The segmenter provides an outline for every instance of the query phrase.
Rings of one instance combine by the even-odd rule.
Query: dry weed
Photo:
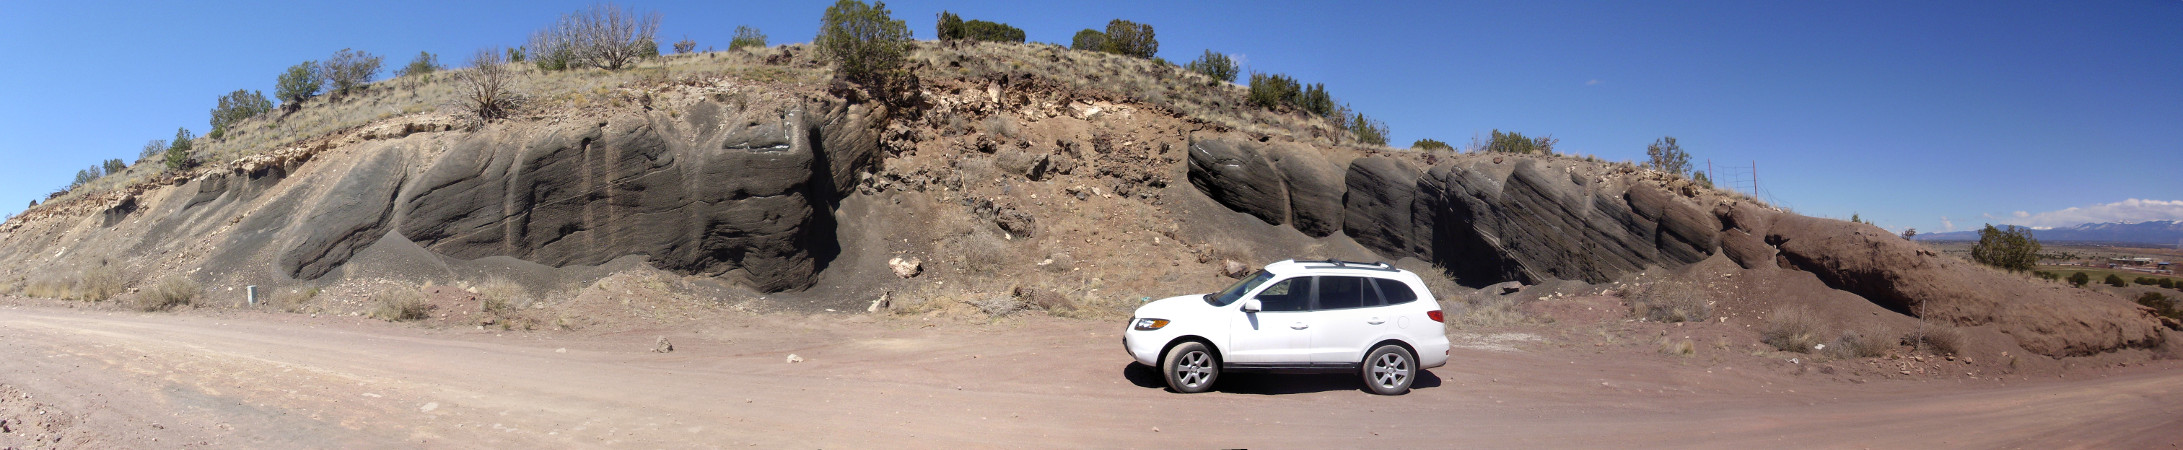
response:
[[[164,311],[191,304],[202,292],[201,285],[184,277],[175,276],[163,279],[150,288],[137,293],[133,303],[136,308],[143,311]]]
[[[107,300],[124,291],[124,282],[120,275],[113,268],[102,263],[100,266],[86,270],[73,286],[72,293],[78,300],[91,301],[95,302]]]
[[[1864,358],[1884,356],[1891,347],[1890,343],[1883,339],[1877,338],[1855,330],[1849,330],[1843,332],[1828,349],[1834,356],[1846,358]]]
[[[1954,355],[1961,351],[1966,339],[1961,329],[1948,324],[1929,322],[1921,323],[1919,328],[1906,335],[1903,339],[1903,343],[1938,355]]]
[[[1689,339],[1676,340],[1662,336],[1660,343],[1660,351],[1664,354],[1679,356],[1691,356],[1695,354],[1695,344],[1693,340]]]
[[[1810,353],[1823,343],[1823,328],[1822,319],[1814,312],[1807,308],[1796,306],[1777,308],[1768,317],[1762,335],[1764,342],[1780,350],[1801,353]]]
[[[415,289],[399,288],[390,288],[377,295],[378,306],[370,313],[370,317],[388,321],[400,321],[421,320],[429,318],[430,313],[435,307],[425,301],[421,291]]]

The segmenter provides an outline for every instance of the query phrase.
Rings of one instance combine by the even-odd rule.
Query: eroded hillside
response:
[[[355,97],[308,104],[292,115],[259,119],[202,153],[213,164],[189,173],[134,173],[128,184],[95,187],[47,202],[0,227],[0,280],[16,293],[100,300],[140,295],[160,279],[187,279],[206,289],[198,307],[242,307],[241,286],[258,286],[277,308],[321,313],[366,314],[407,298],[443,307],[425,320],[453,323],[477,319],[448,311],[481,309],[501,321],[579,327],[587,315],[619,314],[587,301],[587,292],[654,284],[692,302],[761,308],[1003,316],[1028,308],[1066,316],[1114,318],[1141,300],[1213,289],[1235,270],[1289,257],[1388,260],[1477,287],[1508,281],[1537,285],[1565,279],[1612,290],[1645,277],[1730,280],[1704,294],[1707,307],[1764,317],[1786,306],[1809,306],[1845,328],[1907,327],[1926,322],[1962,328],[1985,343],[1964,352],[2069,357],[2159,349],[2173,335],[2141,308],[2109,295],[2060,288],[1947,258],[1871,226],[1800,216],[1634,165],[1560,156],[1426,152],[1358,146],[1321,120],[1248,108],[1240,88],[1144,60],[1035,44],[921,44],[913,58],[915,79],[878,89],[827,82],[825,69],[799,47],[675,56],[624,72],[526,73],[519,85],[527,101],[513,118],[480,123],[463,117],[434,83],[404,89],[387,83]],[[1479,308],[1483,296],[1449,286],[1441,296],[1451,309]],[[471,294],[488,285],[515,285],[498,311]]]

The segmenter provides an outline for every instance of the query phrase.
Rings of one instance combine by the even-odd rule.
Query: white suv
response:
[[[1448,359],[1449,342],[1444,333],[1443,311],[1416,274],[1381,263],[1361,263],[1335,260],[1313,261],[1288,260],[1274,263],[1217,293],[1174,297],[1147,303],[1136,310],[1124,335],[1125,347],[1136,362],[1161,369],[1170,388],[1183,394],[1207,391],[1223,371],[1360,372],[1370,391],[1387,396],[1407,393],[1418,370],[1442,366]]]

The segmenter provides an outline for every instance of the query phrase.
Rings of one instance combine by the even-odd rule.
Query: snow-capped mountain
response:
[[[2125,243],[2167,246],[2177,245],[2183,241],[2183,221],[2168,220],[2131,223],[2091,223],[2068,227],[2032,230],[2032,236],[2043,242],[2092,242]],[[1978,240],[1978,230],[1922,234],[1916,236],[1916,240],[1945,241]]]

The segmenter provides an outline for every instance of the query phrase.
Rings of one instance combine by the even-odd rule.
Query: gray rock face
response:
[[[1418,181],[1421,174],[1417,168],[1402,160],[1382,157],[1365,157],[1351,162],[1344,180],[1346,197],[1342,228],[1345,233],[1363,245],[1376,249],[1391,257],[1428,255],[1427,242],[1419,238],[1430,238],[1430,229],[1419,229],[1412,212],[1418,205]]]
[[[1281,174],[1259,150],[1259,144],[1253,141],[1223,137],[1203,138],[1194,135],[1189,145],[1188,177],[1193,186],[1229,208],[1255,216],[1269,224],[1285,224],[1289,215],[1289,202],[1288,193]]]
[[[1290,222],[1297,230],[1314,237],[1324,237],[1343,230],[1345,180],[1342,168],[1327,160],[1319,150],[1302,144],[1285,143],[1267,146],[1266,153],[1279,171],[1288,193],[1289,209],[1292,215]]]
[[[836,249],[828,207],[876,159],[876,134],[870,131],[872,115],[864,106],[786,101],[737,108],[700,102],[678,119],[662,113],[618,115],[602,122],[557,124],[547,128],[485,129],[462,138],[413,178],[404,178],[400,151],[384,151],[348,174],[309,215],[307,236],[286,252],[279,265],[297,279],[321,276],[390,229],[438,254],[465,259],[505,256],[552,266],[597,265],[628,255],[645,255],[656,268],[724,278],[767,292],[808,287]]]

